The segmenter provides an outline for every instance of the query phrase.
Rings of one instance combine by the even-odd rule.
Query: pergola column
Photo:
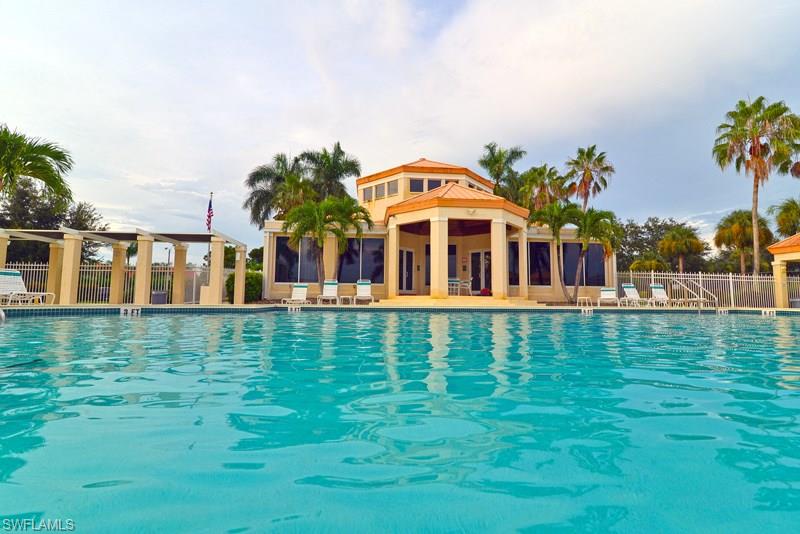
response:
[[[134,304],[139,305],[145,305],[150,304],[151,300],[152,257],[154,237],[149,235],[139,235],[137,238],[137,259],[135,275],[134,296]]]
[[[502,299],[506,298],[508,294],[508,265],[507,260],[508,250],[506,224],[505,220],[499,219],[493,219],[491,225],[491,268],[492,294],[495,298]]]
[[[335,279],[336,263],[339,257],[338,250],[338,243],[334,235],[328,235],[324,241],[322,253],[323,257],[324,279]]]
[[[210,248],[210,261],[209,280],[205,297],[205,301],[200,303],[210,305],[217,305],[222,303],[224,283],[224,249],[226,240],[216,236],[212,236]]]
[[[236,255],[234,277],[234,285],[233,304],[244,304],[245,298],[246,261],[246,246],[236,246]]]
[[[265,231],[263,245],[262,268],[263,279],[262,290],[262,299],[269,299],[269,289],[271,280],[272,266],[272,258],[270,252],[270,245],[272,236],[271,232]]]
[[[63,263],[64,245],[61,243],[50,243],[49,247],[48,270],[47,277],[46,292],[55,294],[54,304],[60,303],[60,291]]]
[[[4,268],[7,261],[7,252],[9,244],[10,239],[8,235],[0,233],[0,268]]]
[[[430,294],[431,298],[448,298],[448,217],[432,217],[430,220]]]
[[[71,305],[77,303],[80,264],[83,238],[79,235],[69,234],[63,234],[64,244],[60,289],[58,298],[60,304]]]
[[[788,308],[789,304],[787,280],[787,265],[785,261],[772,261],[774,282],[774,292],[775,308]]]
[[[519,271],[519,298],[528,299],[528,255],[527,232],[527,227],[519,228],[518,245]]]
[[[396,298],[399,290],[399,229],[394,221],[391,221],[388,227],[386,249],[386,261],[385,266],[386,272],[386,276],[385,280],[387,292],[387,298]]]
[[[184,244],[176,244],[174,247],[174,258],[172,284],[172,293],[171,304],[184,304],[185,300],[185,289],[186,266],[188,246]]]
[[[111,274],[109,294],[109,304],[122,304],[124,301],[124,291],[125,271],[127,244],[122,242],[117,242],[112,244],[112,257]]]

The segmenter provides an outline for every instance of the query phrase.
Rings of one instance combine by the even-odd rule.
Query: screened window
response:
[[[410,179],[409,184],[410,191],[415,193],[424,191],[424,179]]]
[[[581,285],[586,286],[601,286],[605,285],[604,251],[602,246],[598,244],[590,244],[583,261],[583,272],[581,278]],[[574,285],[576,274],[581,245],[576,243],[563,243],[564,257],[564,280],[567,285]]]
[[[542,242],[531,242],[528,244],[529,254],[529,285],[542,285],[546,286],[551,285],[550,266],[551,268],[550,248],[550,244]]]
[[[439,179],[428,179],[428,190],[432,190],[441,186],[441,180]]]
[[[340,256],[338,281],[344,283],[354,283],[360,279],[369,279],[372,283],[379,284],[384,283],[384,240],[379,238],[365,238],[361,240],[349,237],[346,252]]]
[[[508,264],[509,274],[508,283],[512,286],[519,286],[519,243],[516,241],[508,241]]]
[[[362,190],[363,200],[363,201],[367,202],[372,201],[373,197],[373,189],[372,187],[368,187]]]
[[[375,187],[375,198],[378,199],[385,197],[385,190],[386,184],[377,184]]]
[[[316,263],[318,249],[311,238],[303,238],[300,247],[300,251],[293,250],[289,245],[289,237],[277,237],[275,253],[275,282],[285,282],[289,283],[302,282],[318,282]]]
[[[448,244],[448,278],[457,278],[457,265],[456,244]],[[425,244],[425,285],[430,286],[430,244]]]
[[[398,181],[396,180],[392,180],[387,183],[387,196],[396,195],[398,192]]]

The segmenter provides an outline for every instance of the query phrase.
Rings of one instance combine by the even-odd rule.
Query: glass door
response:
[[[470,251],[470,269],[471,289],[474,294],[478,294],[484,288],[491,289],[491,254],[489,250]]]
[[[413,291],[414,255],[413,250],[404,249],[400,249],[399,262],[399,292],[404,293],[408,293]]]

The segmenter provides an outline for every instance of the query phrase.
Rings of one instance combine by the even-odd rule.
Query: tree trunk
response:
[[[578,262],[576,270],[576,275],[574,285],[573,296],[573,300],[577,302],[578,294],[581,280],[583,272],[583,261],[585,256],[585,252],[582,246],[579,255]]]
[[[752,198],[752,225],[753,247],[753,274],[758,276],[760,268],[760,242],[758,219],[758,206],[759,180],[757,175],[754,176]]]
[[[744,251],[740,251],[740,272],[742,275],[746,274],[746,255]]]
[[[683,273],[684,271],[684,254],[683,256],[682,254],[678,256],[678,261],[679,273]]]
[[[568,303],[571,302],[570,297],[563,278],[563,260],[561,252],[561,244],[557,242],[556,247],[556,254],[558,274],[559,283],[566,300]]]
[[[589,199],[588,195],[583,198],[582,207],[584,214],[587,210],[588,206],[588,199]]]
[[[323,290],[325,276],[324,269],[324,261],[323,255],[320,251],[316,256],[316,262],[318,278],[319,289],[321,294]]]

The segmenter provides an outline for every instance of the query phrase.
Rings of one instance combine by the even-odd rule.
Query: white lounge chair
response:
[[[359,279],[356,284],[356,294],[353,298],[353,304],[357,304],[359,300],[369,300],[369,302],[374,302],[374,298],[371,293],[371,281],[366,279]]]
[[[290,297],[281,299],[281,304],[310,304],[310,302],[307,298],[308,285],[304,283],[302,284],[298,283],[293,285],[292,292]]]
[[[610,287],[604,287],[600,289],[600,295],[598,299],[598,307],[600,307],[604,301],[608,301],[614,303],[619,307],[620,305],[620,300],[617,294],[616,288]]]
[[[47,292],[29,292],[26,287],[24,281],[20,272],[15,270],[0,270],[0,304],[52,304],[55,299],[55,294]]]
[[[665,290],[663,284],[650,284],[651,293],[652,295],[648,302],[650,304],[654,306],[662,306],[667,307],[671,306],[673,302],[668,295]]]
[[[642,304],[647,305],[649,300],[643,298],[639,295],[638,291],[632,283],[622,284],[624,295],[620,300],[620,304],[627,306],[641,306]]]
[[[317,304],[320,304],[326,301],[335,303],[336,305],[340,304],[340,298],[338,294],[338,281],[334,280],[325,280],[323,283],[323,293],[317,297]]]

